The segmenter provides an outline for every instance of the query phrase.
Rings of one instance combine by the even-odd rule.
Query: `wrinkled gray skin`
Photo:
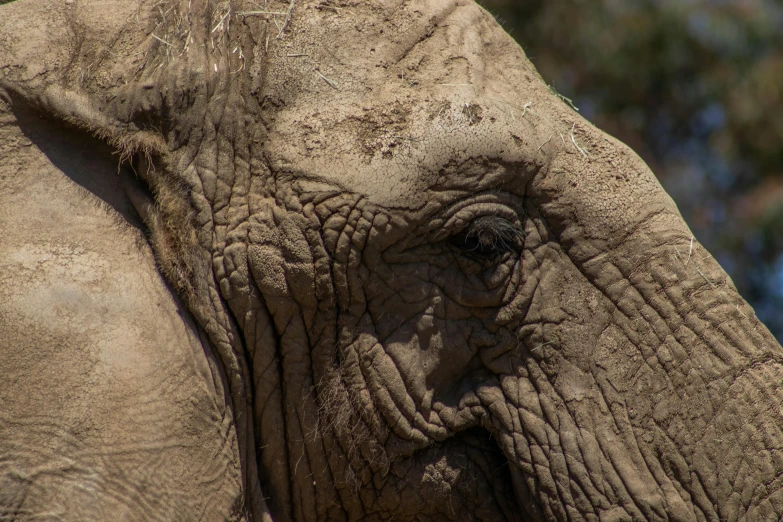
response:
[[[520,49],[482,8],[464,0],[192,2],[18,0],[0,10],[0,520],[580,520],[773,521],[783,514],[783,359],[780,347],[691,232],[646,165],[628,148],[590,125],[549,90]]]

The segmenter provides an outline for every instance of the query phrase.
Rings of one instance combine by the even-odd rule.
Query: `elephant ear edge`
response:
[[[190,159],[187,150],[193,128],[178,134],[177,118],[196,122],[206,118],[210,100],[227,77],[232,57],[225,37],[217,50],[186,52],[189,38],[207,38],[210,32],[209,1],[193,4],[204,12],[185,17],[195,27],[183,33],[179,41],[167,33],[166,11],[153,12],[151,1],[120,2],[80,1],[47,9],[45,0],[27,0],[1,7],[0,12],[9,21],[0,27],[0,41],[10,43],[0,51],[0,100],[12,108],[34,113],[95,137],[117,156],[118,172],[125,163],[135,174],[136,180],[123,179],[128,198],[144,222],[159,269],[180,296],[208,336],[213,350],[220,360],[229,387],[240,448],[245,488],[245,508],[253,520],[271,520],[258,477],[252,417],[252,385],[241,337],[223,302],[211,269],[211,252],[192,224],[196,213],[191,195],[193,184],[186,181],[183,167]],[[180,55],[169,56],[172,41],[184,46]],[[189,2],[172,1],[171,8],[189,6]],[[184,89],[176,96],[172,89]]]
[[[0,10],[9,22],[0,29],[0,40],[7,44],[0,53],[0,97],[11,107],[17,106],[90,135],[109,147],[117,159],[119,173],[125,164],[133,173],[138,182],[124,183],[128,197],[146,226],[161,272],[186,301],[195,303],[199,276],[204,276],[192,254],[196,248],[195,233],[190,222],[193,214],[187,195],[188,189],[179,177],[171,153],[171,136],[177,133],[177,123],[171,115],[187,112],[190,120],[197,121],[204,117],[205,103],[189,112],[187,107],[173,106],[177,97],[198,105],[198,97],[174,94],[171,89],[188,89],[195,83],[203,93],[214,91],[207,71],[186,54],[184,58],[168,56],[171,43],[155,34],[160,33],[173,41],[165,14],[154,12],[154,4],[147,0],[124,2],[81,1],[52,7],[41,0],[27,0],[3,6]],[[171,8],[177,7],[179,0],[171,0]]]

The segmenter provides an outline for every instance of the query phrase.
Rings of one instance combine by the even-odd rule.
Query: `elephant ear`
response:
[[[29,114],[58,122],[63,132],[82,133],[84,140],[92,140],[94,153],[114,157],[127,199],[144,222],[160,270],[204,330],[221,362],[230,391],[239,443],[248,504],[256,521],[269,518],[256,471],[250,378],[240,334],[221,296],[213,272],[213,223],[211,195],[204,186],[204,170],[235,168],[234,151],[231,158],[218,153],[217,144],[229,140],[237,151],[259,141],[256,131],[242,127],[245,120],[238,115],[253,111],[245,102],[242,110],[236,109],[238,99],[253,101],[248,74],[238,74],[259,43],[235,40],[253,31],[231,31],[231,2],[77,0],[53,4],[48,0],[20,0],[0,8],[4,20],[0,27],[0,102],[5,102],[15,114]],[[74,180],[86,188],[101,182]],[[103,171],[89,174],[96,177],[109,175]]]
[[[214,160],[216,143],[221,140],[235,141],[239,135],[248,137],[240,148],[247,149],[247,139],[257,142],[256,133],[242,127],[242,115],[254,112],[247,104],[255,100],[249,91],[257,89],[242,71],[252,53],[258,42],[248,41],[247,33],[263,34],[263,26],[257,31],[231,31],[233,3],[209,1],[196,2],[175,0],[160,2],[141,0],[127,2],[78,1],[53,7],[43,0],[24,0],[3,8],[10,20],[0,31],[0,41],[8,42],[0,57],[0,90],[12,105],[22,105],[89,134],[109,146],[119,165],[127,164],[143,184],[126,184],[128,195],[146,225],[161,271],[178,292],[193,306],[212,307],[202,282],[212,265],[195,254],[199,248],[209,250],[213,239],[209,227],[202,229],[200,241],[192,224],[194,214],[205,213],[211,202],[190,197],[193,191],[203,192],[201,171],[207,168],[233,168],[234,157],[218,159],[228,165],[203,165]],[[227,108],[230,100],[242,99],[242,109],[231,111]]]
[[[2,8],[5,22],[0,29],[0,94],[11,107],[60,122],[71,132],[80,132],[96,142],[95,152],[115,156],[119,171],[126,165],[140,182],[124,179],[127,195],[149,231],[149,238],[163,275],[193,308],[213,308],[203,283],[212,263],[199,254],[199,247],[209,250],[209,241],[198,242],[192,221],[194,212],[189,194],[200,181],[193,176],[186,180],[181,161],[188,162],[201,151],[188,150],[187,145],[195,137],[201,144],[210,139],[197,129],[207,116],[209,97],[215,94],[220,79],[215,76],[227,59],[220,31],[211,32],[208,28],[216,10],[212,2],[153,2],[142,0],[115,2],[88,0],[52,4],[43,0],[21,0]],[[209,35],[214,56],[188,49],[195,40],[206,44]]]
[[[118,166],[141,153],[147,157],[166,157],[166,140],[152,129],[137,125],[132,119],[139,116],[139,110],[117,110],[116,101],[128,98],[121,93],[144,89],[137,86],[139,77],[145,68],[148,55],[156,50],[147,42],[153,22],[150,12],[145,17],[144,1],[118,2],[84,1],[53,4],[42,0],[19,0],[3,7],[2,14],[4,21],[0,29],[0,94],[17,115],[23,112],[64,124],[64,132],[82,133],[85,140],[91,140],[96,154],[115,155]],[[143,217],[154,207],[139,205],[137,209]],[[152,105],[141,103],[150,111]]]
[[[129,139],[135,130],[111,115],[110,101],[122,87],[127,87],[143,68],[149,54],[145,40],[152,22],[151,12],[145,16],[144,1],[118,2],[84,1],[53,4],[44,0],[18,0],[2,8],[3,23],[0,30],[0,85],[11,102],[27,104],[44,113],[94,133],[104,139],[118,143],[121,135]]]

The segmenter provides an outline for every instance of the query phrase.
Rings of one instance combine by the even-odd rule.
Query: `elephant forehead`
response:
[[[553,98],[530,66],[522,51],[485,11],[472,2],[414,2],[380,11],[369,3],[356,6],[349,23],[344,13],[305,8],[295,22],[291,38],[271,51],[264,91],[269,129],[266,151],[274,169],[317,178],[361,193],[380,204],[420,206],[428,191],[463,187],[472,190],[505,181],[475,172],[466,178],[459,167],[468,164],[475,171],[483,161],[484,165],[529,162],[552,125],[541,117]],[[504,170],[506,176],[519,175],[512,169]]]
[[[304,117],[301,112],[280,117],[280,125],[270,135],[267,146],[268,156],[275,172],[288,171],[298,176],[319,179],[364,195],[378,204],[419,206],[428,191],[461,188],[476,190],[508,181],[508,177],[520,175],[518,169],[508,167],[524,162],[525,156],[525,132],[521,130],[516,136],[509,125],[501,120],[506,116],[495,107],[485,106],[474,98],[473,102],[406,104],[398,109],[370,105],[356,106],[356,114],[335,118],[316,109]]]

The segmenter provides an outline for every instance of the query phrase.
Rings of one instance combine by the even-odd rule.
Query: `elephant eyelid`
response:
[[[525,234],[521,226],[502,217],[489,215],[477,218],[470,222],[464,229],[450,237],[449,241],[462,252],[473,257],[485,259],[492,259],[511,252],[519,252],[524,242]]]

